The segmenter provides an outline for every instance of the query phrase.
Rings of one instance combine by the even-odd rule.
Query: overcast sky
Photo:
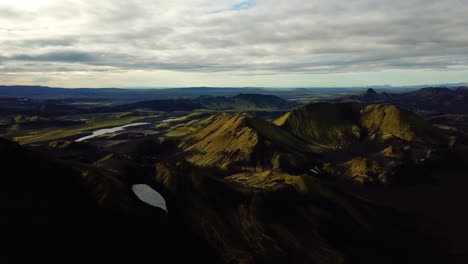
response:
[[[251,0],[245,1],[211,0],[0,0],[0,84],[34,84],[69,87],[135,87],[234,86],[289,87],[395,85],[466,82],[468,77],[468,0],[395,0],[391,1],[369,0],[342,1],[334,0]]]

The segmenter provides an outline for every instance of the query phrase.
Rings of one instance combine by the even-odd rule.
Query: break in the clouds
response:
[[[390,1],[368,0],[347,1],[329,0],[256,0],[233,1],[229,0],[101,0],[97,1],[77,0],[0,0],[0,83],[36,83],[66,86],[182,86],[201,85],[224,86],[301,86],[366,85],[374,83],[404,84],[411,83],[468,81],[468,15],[468,0],[433,1],[429,0],[400,0]]]

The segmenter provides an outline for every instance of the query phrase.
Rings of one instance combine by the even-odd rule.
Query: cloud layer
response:
[[[113,73],[165,71],[184,73],[219,73],[241,75],[328,74],[390,70],[408,70],[453,71],[467,70],[468,60],[468,15],[468,0],[397,0],[393,1],[361,0],[352,1],[322,0],[301,1],[297,0],[259,0],[255,1],[205,0],[101,0],[97,1],[75,0],[30,0],[0,1],[0,78],[15,79],[10,75],[51,75]]]

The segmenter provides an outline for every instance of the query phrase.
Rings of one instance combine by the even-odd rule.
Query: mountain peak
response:
[[[369,88],[369,90],[368,88],[365,94],[366,95],[374,95],[378,94],[373,88]]]
[[[240,113],[235,115],[219,115],[204,127],[184,138],[184,142],[181,146],[187,154],[187,160],[199,166],[206,166],[214,164],[220,164],[223,168],[232,163],[249,160],[250,154],[258,143],[258,135],[249,125],[250,118]]]
[[[208,121],[205,126],[184,138],[180,148],[184,151],[186,160],[198,166],[207,167],[217,167],[222,169],[237,168],[240,166],[245,169],[249,168],[263,169],[275,167],[275,160],[282,159],[282,164],[286,164],[285,157],[293,157],[294,161],[298,162],[306,156],[307,144],[288,133],[275,125],[265,120],[241,114],[229,115],[218,115]]]
[[[416,115],[408,111],[400,109],[392,105],[365,105],[357,103],[327,104],[325,103],[312,103],[294,110],[275,121],[275,124],[289,131],[298,137],[308,142],[323,145],[327,144],[332,148],[349,145],[350,143],[358,140],[362,140],[362,136],[370,133],[373,134],[390,136],[408,141],[425,136],[425,130],[431,130],[424,120]]]

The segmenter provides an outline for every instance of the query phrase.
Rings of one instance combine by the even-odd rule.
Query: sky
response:
[[[21,84],[45,85],[60,87],[188,87],[192,86],[241,87],[313,87],[430,84],[468,82],[468,0],[395,0],[391,1],[371,0],[340,1],[336,0],[111,0],[0,0],[0,85]]]

